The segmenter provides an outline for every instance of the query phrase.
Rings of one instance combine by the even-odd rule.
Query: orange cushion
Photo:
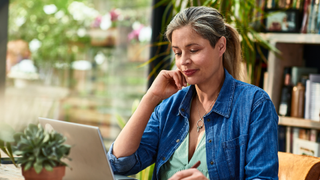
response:
[[[297,155],[289,153],[278,152],[279,160],[279,180],[319,180],[320,176],[320,158],[310,156],[302,155]]]

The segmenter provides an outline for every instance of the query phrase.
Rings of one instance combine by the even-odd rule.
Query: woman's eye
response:
[[[189,51],[192,53],[194,53],[198,51],[199,50],[193,50],[193,49]]]
[[[179,52],[175,53],[176,56],[180,56],[181,54],[182,53],[177,53]]]

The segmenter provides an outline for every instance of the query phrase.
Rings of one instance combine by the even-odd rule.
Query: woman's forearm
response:
[[[154,109],[161,100],[150,93],[149,94],[147,93],[142,99],[138,107],[129,120],[123,129],[118,136],[114,144],[113,150],[113,154],[118,158],[131,155],[132,154],[138,149],[142,136],[147,124],[150,117]]]
[[[152,84],[145,95],[142,99],[138,107],[121,132],[114,143],[113,150],[112,154],[118,158],[131,155],[138,149],[144,131],[146,127],[152,113],[159,102],[164,99],[168,98],[179,90],[184,86],[188,85],[186,81],[180,70],[176,70],[170,71],[162,70]]]

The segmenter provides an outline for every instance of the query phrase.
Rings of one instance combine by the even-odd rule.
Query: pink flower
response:
[[[110,11],[111,21],[117,21],[120,14],[119,13],[116,9],[113,9]]]
[[[140,27],[134,30],[128,34],[128,40],[130,41],[134,39],[138,41],[139,41],[139,35],[141,31],[144,26],[142,25],[140,25]]]
[[[96,17],[91,25],[92,28],[99,28],[102,20],[102,16],[100,15]]]

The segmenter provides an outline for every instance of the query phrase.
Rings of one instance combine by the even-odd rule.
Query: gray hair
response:
[[[236,79],[240,79],[240,67],[242,59],[241,54],[241,47],[238,33],[236,29],[232,27],[228,24],[224,22],[223,16],[218,12],[220,11],[210,7],[199,6],[195,7],[192,7],[185,9],[177,14],[171,21],[168,26],[165,34],[168,40],[172,43],[172,35],[173,31],[180,28],[185,26],[190,25],[195,32],[201,36],[209,41],[211,46],[214,48],[218,40],[223,36],[225,37],[227,41],[226,50],[223,57],[223,65],[232,76]]]

